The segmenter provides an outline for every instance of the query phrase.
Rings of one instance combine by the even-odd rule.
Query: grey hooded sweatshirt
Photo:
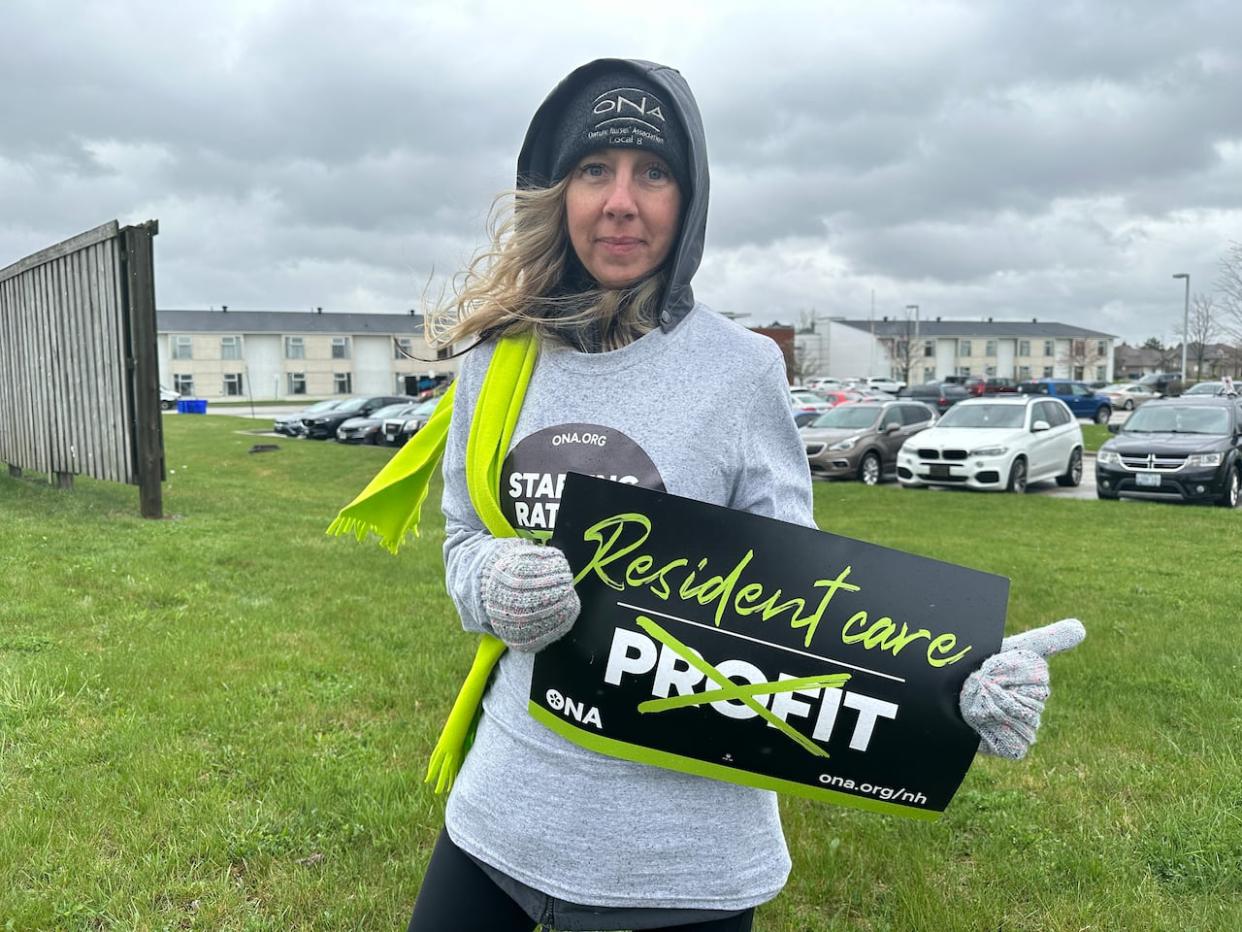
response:
[[[501,476],[501,506],[514,526],[540,536],[552,528],[559,503],[559,479],[568,471],[585,472],[813,527],[808,463],[792,418],[782,355],[773,341],[748,331],[694,300],[690,282],[700,261],[706,224],[708,176],[702,124],[689,88],[676,70],[643,62],[630,62],[673,101],[689,137],[693,179],[659,328],[617,351],[584,354],[559,344],[543,344]],[[472,857],[540,892],[574,903],[608,907],[739,910],[767,901],[783,888],[790,866],[774,793],[602,756],[574,745],[535,722],[527,713],[533,655],[509,651],[502,657],[486,694],[478,733],[447,803],[446,826],[452,840]],[[480,572],[496,544],[470,504],[464,466],[471,416],[494,346],[489,340],[464,358],[444,460],[447,586],[468,632],[491,632],[480,596]],[[568,76],[535,115],[519,160],[519,183],[539,176],[560,101],[601,64],[593,63]]]

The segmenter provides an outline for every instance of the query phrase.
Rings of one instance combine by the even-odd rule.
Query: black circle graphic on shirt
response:
[[[542,429],[521,440],[509,453],[502,466],[500,501],[502,513],[516,530],[544,540],[553,531],[566,473],[573,472],[639,486],[656,491],[665,491],[664,483],[653,461],[637,443],[617,429],[594,424],[570,423]]]

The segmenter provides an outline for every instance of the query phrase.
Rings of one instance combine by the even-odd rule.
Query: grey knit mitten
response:
[[[1003,639],[1000,652],[985,660],[981,667],[967,678],[960,695],[959,704],[964,720],[982,737],[980,749],[983,753],[1015,760],[1023,758],[1035,741],[1045,701],[1050,693],[1048,665],[1045,658],[1075,646],[1085,638],[1085,629],[1078,619],[1065,619],[1055,623]]]
[[[499,539],[482,569],[481,595],[485,611],[497,637],[515,651],[535,652],[557,640],[570,630],[580,611],[580,601],[573,584],[573,574],[562,551],[550,545],[541,546],[522,538]]]

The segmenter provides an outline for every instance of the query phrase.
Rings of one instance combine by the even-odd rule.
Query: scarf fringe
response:
[[[361,518],[338,515],[324,532],[328,536],[343,536],[352,534],[360,544],[372,535],[378,538],[378,544],[396,556],[401,545],[411,534],[415,537],[421,536],[416,517],[413,525],[398,537],[386,536],[383,530],[376,525]]]

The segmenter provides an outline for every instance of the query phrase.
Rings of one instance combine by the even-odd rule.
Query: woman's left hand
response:
[[[1003,639],[1000,652],[986,659],[982,666],[968,677],[960,694],[959,705],[964,719],[982,737],[980,749],[985,754],[1016,760],[1023,758],[1035,741],[1045,701],[1050,693],[1048,666],[1045,657],[1074,647],[1085,638],[1085,629],[1078,619],[1065,619],[1055,623]]]

